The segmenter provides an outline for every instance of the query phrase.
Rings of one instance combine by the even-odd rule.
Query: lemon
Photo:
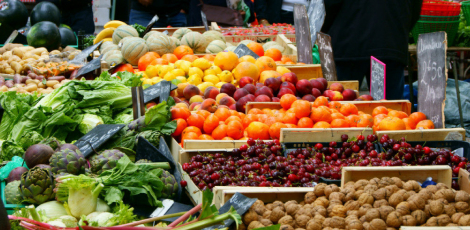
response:
[[[286,73],[292,72],[287,68],[282,66],[277,66],[276,71],[282,75]]]
[[[182,76],[177,76],[176,79],[177,79],[182,83],[186,83],[187,81],[186,77]]]
[[[154,77],[151,79],[153,84],[155,84],[163,80],[159,77]]]
[[[196,74],[195,75],[191,75],[187,80],[187,83],[194,85],[198,85],[202,83],[202,78],[200,77]]]
[[[207,59],[203,58],[199,58],[197,59],[192,62],[192,66],[194,67],[198,67],[199,69],[204,70],[209,69],[211,66],[211,64]]]
[[[173,75],[178,76],[185,76],[186,73],[182,70],[180,69],[175,69],[170,71]]]
[[[178,66],[180,67],[176,67],[184,71],[187,76],[189,72],[189,70],[191,67],[191,62],[183,60],[180,60],[183,62]]]
[[[143,81],[143,85],[149,84],[147,85],[153,85],[154,84],[152,80],[153,79],[144,79]]]
[[[176,68],[181,68],[181,64],[185,61],[183,60],[179,60],[174,63],[174,64]]]
[[[211,66],[210,68],[204,71],[204,73],[206,76],[209,75],[217,75],[221,73],[223,71],[217,66]]]
[[[160,66],[158,69],[158,76],[162,77],[166,75],[169,72],[175,68],[170,67],[172,66],[166,65],[162,65],[164,66]]]
[[[220,82],[219,78],[217,76],[213,75],[208,75],[203,78],[204,82],[210,82],[214,84],[214,85]]]
[[[215,87],[219,88],[219,89],[225,84],[227,83],[225,82],[220,82],[216,84]]]
[[[175,63],[169,63],[168,66],[169,66],[173,69],[175,69],[176,68],[174,64]]]
[[[200,92],[205,92],[206,89],[210,86],[214,86],[214,84],[210,82],[205,82],[203,83],[197,85],[197,86],[200,90]]]
[[[167,73],[166,73],[163,79],[167,81],[172,81],[170,80],[176,79],[176,76],[170,72],[169,72]]]
[[[219,77],[220,81],[229,83],[233,81],[233,75],[230,71],[226,70],[217,75]]]
[[[157,76],[158,72],[158,70],[156,66],[152,65],[148,65],[145,71],[145,73],[149,78],[153,78],[153,77]]]
[[[190,67],[188,73],[189,76],[196,75],[200,77],[202,79],[204,76],[204,74],[202,70],[197,67]]]

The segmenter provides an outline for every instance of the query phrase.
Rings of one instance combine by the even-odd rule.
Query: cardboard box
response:
[[[94,20],[95,26],[103,26],[108,22],[110,21],[110,9],[108,8],[98,8],[93,12],[94,16]]]

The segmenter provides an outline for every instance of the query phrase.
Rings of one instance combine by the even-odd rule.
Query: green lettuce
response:
[[[127,71],[123,71],[117,72],[117,77],[114,76],[114,77],[109,74],[109,72],[105,71],[104,73],[103,71],[99,77],[94,80],[97,81],[104,81],[119,82],[124,85],[131,87],[143,86],[142,85],[142,79],[141,81],[142,76]]]
[[[102,124],[104,123],[102,118],[96,115],[92,114],[85,114],[83,117],[83,118],[78,127],[81,133],[82,132],[84,134],[88,133],[90,131],[98,125]]]
[[[18,141],[18,144],[24,149],[28,149],[30,146],[38,143],[44,139],[42,135],[35,131],[31,131],[23,134]]]
[[[9,136],[15,125],[20,122],[25,114],[29,111],[31,107],[37,99],[37,95],[19,94],[13,91],[0,94],[0,104],[4,109],[4,113],[1,120],[0,127],[0,139],[8,139]]]
[[[115,116],[114,120],[116,124],[127,124],[134,120],[133,117],[133,110],[132,108],[128,108],[119,113]]]
[[[1,148],[1,150],[0,157],[1,161],[11,161],[11,159],[15,156],[23,157],[25,150],[19,145],[16,142],[8,140],[7,141],[3,141]]]

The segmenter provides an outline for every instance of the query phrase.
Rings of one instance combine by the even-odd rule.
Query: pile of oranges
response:
[[[293,95],[287,94],[281,97],[280,102],[282,109],[261,109],[253,108],[245,114],[221,106],[213,113],[202,110],[193,113],[183,104],[177,104],[172,109],[172,118],[177,121],[177,128],[172,137],[180,139],[182,144],[184,140],[192,139],[197,140],[244,140],[251,138],[264,140],[269,139],[279,139],[281,128],[333,128],[366,127],[373,128],[374,131],[393,130],[434,129],[434,125],[422,112],[415,112],[408,116],[405,112],[392,110],[382,106],[376,107],[370,115],[361,111],[353,104],[348,103],[344,104],[335,101],[329,102],[326,97],[320,96],[313,103],[303,100],[299,100]]]

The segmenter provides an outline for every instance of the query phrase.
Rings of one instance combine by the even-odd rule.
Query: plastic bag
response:
[[[318,64],[322,63],[320,61],[320,57],[318,49],[318,45],[317,47],[316,43],[312,49],[313,64]]]
[[[18,167],[24,167],[29,169],[24,161],[21,157],[15,156],[14,156],[10,162],[0,169],[0,181],[2,181],[6,179],[12,170]]]

